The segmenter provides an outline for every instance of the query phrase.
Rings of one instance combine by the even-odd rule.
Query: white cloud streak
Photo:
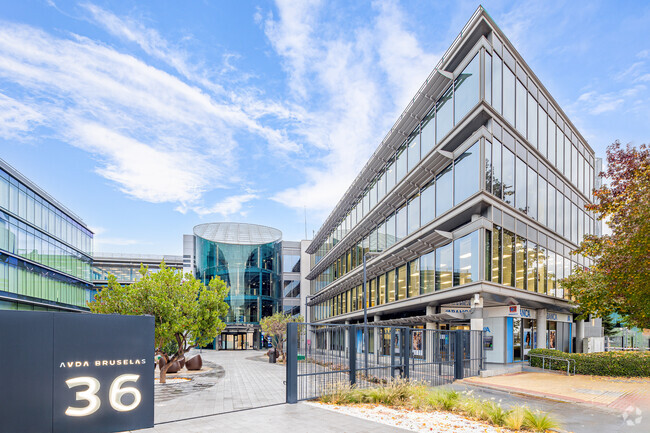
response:
[[[236,175],[238,164],[235,151],[239,146],[237,133],[244,132],[259,136],[272,152],[288,153],[300,150],[300,146],[290,140],[284,130],[265,124],[261,119],[292,121],[299,116],[280,102],[264,100],[256,89],[240,88],[225,94],[221,85],[209,80],[206,73],[191,65],[181,50],[173,49],[156,31],[145,27],[130,19],[122,19],[94,5],[85,4],[93,20],[120,38],[137,43],[147,54],[169,64],[184,80],[106,45],[78,35],[58,38],[33,27],[6,22],[0,23],[0,79],[18,86],[23,91],[37,97],[21,102],[0,93],[0,136],[10,138],[27,132],[37,124],[49,127],[57,138],[94,154],[98,160],[97,172],[116,184],[120,190],[134,198],[156,203],[177,202],[180,208],[206,210],[201,201],[206,190],[239,188],[240,177]]]
[[[297,7],[294,2],[280,0],[276,2],[278,17],[270,14],[263,20],[264,29],[274,49],[284,59],[284,67],[291,79],[291,88],[298,101],[311,100],[313,104],[304,104],[305,116],[297,131],[306,141],[318,156],[312,163],[300,168],[306,178],[303,184],[278,192],[272,199],[296,209],[308,208],[324,214],[335,205],[379,143],[391,124],[435,66],[438,56],[424,51],[411,31],[406,29],[404,14],[395,2],[372,4],[376,17],[366,25],[342,32],[319,19],[321,2],[313,2]]]

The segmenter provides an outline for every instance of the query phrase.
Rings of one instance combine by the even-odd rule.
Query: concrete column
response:
[[[376,327],[375,326],[373,333],[374,331],[374,337],[373,335],[374,342],[375,358],[373,358],[379,360],[380,352],[380,328]],[[375,315],[373,319],[373,322],[378,322],[382,319],[380,315]]]
[[[428,331],[430,332],[425,332],[425,345],[426,351],[425,358],[427,362],[433,362],[434,358],[434,350],[436,346],[437,341],[434,337],[436,333]],[[438,328],[438,324],[434,322],[428,322],[424,325],[426,330],[435,330]],[[436,306],[426,306],[426,315],[431,315],[435,314]]]
[[[471,298],[471,305],[472,307],[470,315],[470,331],[483,331],[484,327],[483,314],[483,299],[480,295],[477,297],[475,296]],[[471,333],[470,342],[470,356],[472,360],[471,365],[472,370],[477,369],[478,372],[482,366],[482,362],[478,361],[482,357],[483,342],[476,333]]]
[[[477,299],[476,296],[471,298],[471,305],[472,307],[470,315],[470,330],[474,331],[475,330],[482,331],[484,326],[483,325],[483,298],[479,295]]]
[[[585,321],[579,320],[575,322],[576,328],[575,326],[576,349],[576,353],[584,353],[583,340],[585,336]]]
[[[536,312],[537,320],[536,318],[537,332],[537,348],[547,348],[546,342],[547,324],[547,309],[537,309]]]
[[[348,351],[353,349],[349,347],[349,329],[350,328],[346,327],[344,333],[345,348],[345,352],[346,356],[347,356],[349,352]],[[346,320],[345,323],[345,325],[349,325],[350,324],[350,320]],[[355,351],[357,349],[355,348],[354,348]]]

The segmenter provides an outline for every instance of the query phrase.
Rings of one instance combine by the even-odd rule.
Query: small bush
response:
[[[532,349],[529,354],[547,355],[564,359],[571,359],[575,361],[576,370],[576,374],[621,377],[650,377],[650,352],[623,352],[619,351],[613,352],[587,353],[567,353],[552,349]],[[556,370],[566,371],[566,361],[546,360],[544,362],[545,368]],[[531,366],[538,367],[542,367],[542,359],[537,357],[531,357]]]
[[[470,397],[466,397],[461,399],[459,407],[462,411],[470,417],[482,419],[483,415],[483,410],[484,406],[482,401],[475,398]]]
[[[429,395],[428,400],[429,404],[434,408],[448,411],[452,411],[454,409],[459,405],[459,401],[460,393],[454,390],[446,388],[439,388],[433,390]]]
[[[532,411],[526,408],[524,418],[524,426],[527,427],[536,432],[545,432],[550,429],[559,427],[559,425],[549,414],[538,411]]]
[[[484,402],[483,406],[482,411],[487,420],[493,424],[497,426],[503,426],[505,422],[505,419],[509,412],[509,411],[503,409],[499,403],[490,400]]]
[[[510,409],[504,420],[504,426],[510,429],[515,430],[519,430],[523,427],[526,413],[526,408],[522,406],[515,406]]]

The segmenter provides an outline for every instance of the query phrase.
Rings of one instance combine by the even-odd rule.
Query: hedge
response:
[[[591,353],[567,353],[552,349],[532,349],[529,354],[545,355],[559,358],[575,360],[575,370],[576,374],[605,376],[626,377],[650,377],[650,352],[622,351]],[[550,368],[554,370],[561,370],[566,371],[567,363],[563,361],[552,360],[550,363]],[[542,359],[538,357],[531,357],[531,367],[542,367]],[[549,359],[544,361],[545,368],[549,368]]]

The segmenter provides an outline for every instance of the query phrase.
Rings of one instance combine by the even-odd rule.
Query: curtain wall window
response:
[[[433,251],[420,257],[420,273],[421,293],[423,294],[432,293],[435,289],[435,252]]]
[[[502,284],[515,287],[515,250],[514,245],[515,241],[515,237],[513,233],[505,229],[503,230],[502,259]]]
[[[408,145],[408,170],[409,172],[416,166],[420,159],[420,135],[418,130],[412,134],[409,138]]]
[[[452,244],[448,244],[448,245],[441,247],[436,250],[436,258],[435,287],[436,291],[451,288],[453,281],[453,248]]]
[[[527,136],[527,129],[526,125],[527,115],[526,111],[527,103],[527,92],[525,87],[518,78],[516,81],[516,128],[523,136]]]
[[[420,199],[421,225],[424,225],[429,222],[435,218],[435,185],[433,180],[421,190]]]
[[[425,118],[422,123],[421,138],[421,155],[422,157],[426,156],[431,149],[435,146],[435,109],[430,111],[428,115]]]
[[[526,271],[527,267],[526,260],[526,240],[522,237],[517,235],[515,247],[516,247],[516,267],[515,280],[516,282],[515,287],[519,289],[525,289],[526,283]]]
[[[502,68],[503,62],[501,58],[497,55],[495,55],[493,61],[492,88],[492,93],[493,107],[498,111],[496,112],[502,113]]]
[[[458,158],[454,161],[454,203],[458,204],[479,190],[479,178],[476,174],[480,172],[479,157],[479,146],[478,142],[473,145]]]
[[[519,158],[516,158],[516,169],[515,192],[515,207],[519,210],[525,213],[528,213],[527,200],[526,201],[527,189],[527,167],[524,161]]]
[[[415,259],[408,263],[408,283],[407,292],[409,298],[421,295],[420,294],[420,278],[419,259]]]
[[[479,265],[478,266],[479,246],[479,232],[476,231],[454,241],[454,260],[453,264],[454,268],[454,286],[478,281]]]
[[[437,116],[436,131],[437,142],[440,142],[453,127],[453,103],[452,99],[453,93],[453,89],[451,86],[438,101],[436,109]]]
[[[421,195],[417,194],[408,201],[408,234],[414,233],[420,226],[420,196]]]
[[[515,77],[513,72],[508,67],[504,65],[503,70],[503,115],[508,122],[514,126],[515,124]]]
[[[440,172],[436,178],[436,216],[439,216],[448,210],[453,206],[453,167],[451,163],[450,165]]]
[[[454,81],[454,90],[455,124],[458,124],[463,117],[477,104],[480,96],[480,80],[479,67],[480,69],[479,55],[477,54],[470,62]]]
[[[502,179],[503,199],[507,204],[514,205],[515,171],[515,155],[508,149],[503,146],[502,171]]]

